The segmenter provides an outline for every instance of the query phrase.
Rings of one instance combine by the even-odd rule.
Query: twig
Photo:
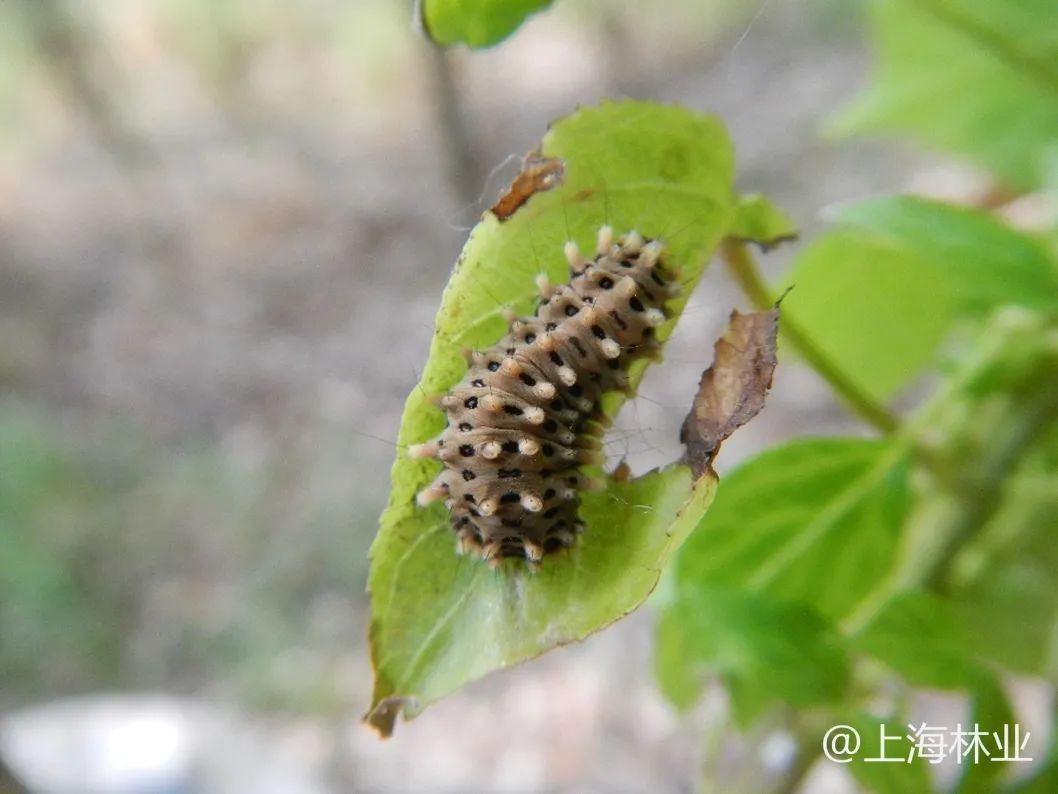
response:
[[[461,206],[475,205],[479,198],[481,175],[475,152],[475,146],[467,127],[461,95],[449,53],[446,49],[431,42],[428,45],[433,86],[431,91],[434,105],[434,112],[442,137],[447,156],[450,184]]]
[[[850,616],[840,623],[842,634],[849,636],[861,631],[895,598],[906,591],[919,589],[938,594],[944,594],[953,562],[964,548],[975,539],[1001,506],[1006,476],[1015,466],[1017,462],[1041,437],[1044,430],[1058,419],[1058,405],[1052,397],[1058,387],[1058,378],[1052,375],[1049,379],[1038,382],[1030,396],[1010,396],[1019,401],[1019,410],[1004,423],[1004,433],[995,436],[975,463],[977,474],[970,480],[946,481],[951,503],[930,527],[931,544],[925,549],[916,549],[907,566],[897,571]],[[935,397],[929,406],[901,432],[901,438],[909,442],[935,419],[937,410],[942,409],[965,384],[957,381]],[[797,790],[807,770],[818,759],[821,749],[818,740],[814,746],[804,741],[806,734],[802,738],[798,758],[778,792],[791,794]]]

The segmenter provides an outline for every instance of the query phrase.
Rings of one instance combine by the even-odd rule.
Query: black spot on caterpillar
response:
[[[599,230],[596,257],[587,261],[572,242],[564,248],[570,267],[570,282],[553,287],[543,275],[536,280],[542,297],[533,317],[511,319],[508,335],[488,349],[469,353],[466,376],[438,402],[448,417],[448,427],[437,439],[409,448],[411,456],[438,458],[446,467],[418,497],[421,506],[443,498],[450,512],[459,553],[472,552],[495,565],[506,557],[524,558],[534,569],[546,554],[571,545],[583,526],[578,517],[578,491],[594,484],[577,470],[581,465],[602,464],[601,435],[607,421],[600,408],[601,396],[608,391],[629,390],[628,366],[639,358],[656,357],[659,349],[652,330],[667,319],[665,304],[682,290],[663,258],[664,246],[633,231],[615,240],[609,226]]]

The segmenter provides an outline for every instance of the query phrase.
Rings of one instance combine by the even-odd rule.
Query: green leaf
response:
[[[401,534],[381,539],[373,554],[371,639],[376,669],[375,717],[370,721],[385,734],[389,732],[398,705],[410,719],[432,701],[487,672],[531,658],[551,648],[583,638],[635,609],[655,586],[661,569],[710,503],[715,481],[704,477],[692,491],[690,470],[680,466],[652,473],[626,484],[612,484],[607,493],[582,496],[581,513],[588,527],[578,545],[562,558],[547,558],[541,572],[534,574],[512,560],[495,572],[478,560],[455,556],[448,518],[436,510],[426,511],[427,526],[413,517],[387,525]]]
[[[1047,753],[1045,762],[1026,778],[1001,789],[1003,794],[1052,794],[1058,790],[1058,739],[1052,729],[1052,737]],[[1033,749],[1033,757],[1037,761],[1042,754]]]
[[[989,734],[1015,722],[1015,717],[992,669],[979,661],[967,650],[961,623],[951,606],[943,598],[923,592],[904,592],[886,603],[863,630],[848,639],[852,647],[885,663],[909,683],[917,686],[968,692],[972,698],[972,713],[963,730],[979,729]],[[1003,771],[1000,765],[986,762],[974,764],[971,758],[963,758],[963,775],[956,790],[961,794],[993,791],[995,777]],[[957,726],[945,726],[953,731]]]
[[[793,288],[783,302],[783,313],[812,339],[821,352],[862,390],[883,401],[901,387],[933,359],[934,352],[956,315],[957,297],[953,284],[925,254],[893,241],[851,231],[841,231],[825,235],[800,253],[781,285]]]
[[[783,304],[784,313],[813,340],[820,350],[861,388],[877,399],[885,400],[933,360],[936,349],[954,320],[960,316],[981,317],[1001,305],[1016,304],[1035,309],[1058,309],[1058,265],[1042,241],[1016,231],[983,212],[912,197],[885,197],[843,207],[837,219],[847,227],[822,238],[799,254],[783,283],[794,287]]]
[[[946,636],[967,655],[1023,673],[1058,680],[1058,648],[1054,640],[1058,626],[1058,463],[1058,328],[1051,316],[1034,314],[1023,309],[1006,308],[981,330],[979,344],[968,354],[929,410],[913,424],[917,447],[929,450],[929,465],[915,473],[920,496],[904,542],[904,580],[934,582],[942,591]]]
[[[954,619],[963,632],[963,646],[968,652],[1017,672],[1058,680],[1058,653],[1054,638],[1058,632],[1058,582],[1055,575],[1056,555],[1053,550],[1058,529],[1053,519],[1045,526],[1050,546],[1042,550],[1043,556],[1033,556],[1028,547],[1022,547],[1020,556],[994,560],[987,576],[951,594],[950,601]]]
[[[687,711],[697,703],[702,690],[703,678],[700,660],[692,655],[691,647],[695,641],[684,622],[682,614],[676,608],[666,608],[659,617],[656,630],[653,661],[655,677],[664,696],[680,711]]]
[[[722,482],[715,501],[699,528],[679,553],[674,571],[681,600],[702,601],[713,586],[737,587],[811,607],[825,617],[836,620],[850,613],[889,573],[908,506],[906,452],[901,446],[881,441],[849,439],[814,439],[792,441],[763,453],[729,474]]]
[[[909,743],[906,738],[906,725],[893,719],[883,721],[869,714],[856,712],[844,718],[842,723],[855,729],[860,738],[860,748],[845,766],[865,789],[873,794],[928,794],[933,790],[926,762],[916,756],[910,764],[906,762]],[[879,758],[902,758],[900,763],[867,760]],[[834,763],[826,759],[825,763]]]
[[[990,734],[998,732],[1001,736],[1006,725],[1011,731],[1017,722],[1017,718],[1004,692],[995,677],[984,683],[973,693],[971,715],[964,730],[979,729]],[[962,773],[955,794],[992,794],[996,789],[996,779],[1003,776],[1008,770],[1004,769],[1005,764],[988,762],[970,763],[972,755],[962,757]]]
[[[739,197],[736,217],[729,235],[740,240],[756,243],[766,250],[783,242],[796,239],[797,233],[796,226],[786,213],[761,194],[748,194]]]
[[[463,43],[473,48],[484,48],[500,42],[516,30],[527,17],[551,5],[552,0],[422,0],[422,22],[429,36],[437,43],[444,46]]]
[[[1042,242],[1009,227],[988,213],[919,198],[894,196],[870,200],[843,207],[838,217],[841,222],[852,224],[884,244],[905,249],[927,259],[954,287],[965,309],[979,313],[1010,303],[1041,309],[1058,308],[1058,266]]]
[[[955,626],[959,627],[961,644],[969,653],[1013,671],[1058,681],[1058,649],[1054,639],[1058,634],[1058,545],[1054,542],[1058,532],[1058,429],[1053,423],[1048,432],[1040,436],[1035,448],[1006,479],[1003,502],[977,542],[969,546],[964,555],[966,573],[953,579],[946,596]]]
[[[880,0],[874,3],[873,19],[877,53],[876,74],[869,89],[831,126],[838,133],[879,131],[909,134],[929,145],[966,156],[1022,189],[1040,186],[1046,153],[1054,150],[1058,123],[1058,28],[1058,5],[1051,0],[1021,0],[1017,2],[989,2],[982,0]]]
[[[934,688],[975,690],[991,684],[992,676],[989,670],[971,658],[960,641],[951,608],[939,598],[923,592],[908,592],[895,597],[883,607],[861,631],[851,637],[849,641],[853,647],[885,663],[912,684]]]
[[[739,718],[746,722],[775,700],[802,705],[838,698],[846,683],[845,657],[829,623],[848,614],[883,582],[895,561],[897,540],[908,508],[906,449],[888,442],[850,439],[813,439],[792,442],[766,452],[727,475],[698,529],[680,551],[674,569],[676,596],[660,621],[656,670],[662,691],[678,706],[685,708],[697,697],[703,669],[722,674],[727,679]]]
[[[840,700],[848,683],[848,662],[841,643],[831,626],[811,609],[728,587],[692,587],[666,612],[659,627],[659,653],[656,668],[662,689],[677,706],[688,707],[697,693],[700,678],[706,672],[720,675],[727,683],[739,721],[746,724],[766,706],[778,701],[801,707]]]
[[[369,586],[372,596],[371,642],[376,682],[369,721],[387,734],[399,710],[412,717],[433,701],[493,669],[514,664],[599,629],[635,608],[655,585],[662,565],[695,525],[711,499],[714,485],[706,478],[693,487],[688,469],[674,466],[628,484],[610,483],[605,492],[582,496],[582,514],[588,529],[572,552],[546,559],[542,572],[532,577],[512,560],[495,572],[475,560],[456,557],[444,507],[417,508],[414,495],[436,474],[437,462],[413,459],[400,452],[392,470],[393,489],[374,544]],[[678,108],[622,101],[584,109],[556,123],[541,142],[541,156],[565,160],[564,184],[533,196],[502,223],[489,212],[472,232],[443,298],[430,355],[420,383],[408,399],[399,434],[400,448],[429,439],[443,428],[445,419],[428,397],[446,392],[465,372],[460,348],[490,346],[505,333],[504,305],[528,314],[535,304],[534,274],[544,270],[559,284],[568,278],[562,243],[571,237],[589,251],[599,225],[609,222],[619,233],[634,228],[647,236],[664,238],[689,287],[699,278],[713,250],[729,230],[735,213],[732,185],[733,156],[727,136],[719,121]],[[671,325],[658,329],[659,340],[671,334]],[[643,367],[632,368],[635,381]]]

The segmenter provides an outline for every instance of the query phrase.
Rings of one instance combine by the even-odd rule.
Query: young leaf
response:
[[[473,48],[483,48],[498,43],[515,31],[527,17],[551,5],[552,0],[421,0],[422,23],[429,36],[438,44],[446,46],[462,42]]]
[[[906,725],[896,719],[881,720],[874,716],[861,712],[856,712],[841,718],[840,722],[855,729],[860,739],[859,748],[847,765],[847,769],[865,789],[873,794],[929,794],[933,789],[926,762],[918,757],[913,758],[911,764],[906,762],[908,746],[906,735]],[[880,758],[900,758],[900,763],[872,760]],[[833,763],[827,759],[821,763]]]
[[[797,238],[797,229],[789,216],[762,194],[748,194],[739,197],[737,215],[729,236],[741,241],[757,243],[762,249],[767,250],[780,244]]]
[[[415,494],[435,475],[436,462],[413,459],[400,452],[392,470],[393,491],[373,548],[369,587],[372,596],[371,647],[377,680],[368,721],[386,735],[400,710],[409,718],[438,698],[493,669],[514,664],[599,629],[635,608],[655,586],[661,567],[701,517],[713,494],[713,480],[707,476],[695,483],[688,468],[675,466],[630,483],[611,482],[604,492],[582,496],[583,537],[568,554],[551,556],[536,576],[509,562],[494,572],[476,560],[456,556],[447,514],[440,504],[426,510],[415,506]],[[503,336],[505,305],[528,314],[536,303],[534,276],[543,269],[556,284],[567,280],[562,243],[571,238],[590,251],[598,226],[608,222],[619,233],[633,229],[663,240],[688,289],[699,278],[712,251],[730,228],[734,214],[731,143],[719,121],[674,107],[630,101],[585,108],[556,123],[540,143],[540,156],[564,161],[563,184],[533,195],[502,222],[489,212],[472,232],[443,298],[430,355],[420,383],[407,402],[399,435],[400,447],[429,439],[444,426],[444,418],[428,397],[446,392],[463,374],[462,347],[488,346]],[[667,323],[656,334],[663,341],[672,330]],[[632,379],[635,384],[643,367],[633,367]],[[678,310],[687,299],[686,290],[674,306]]]
[[[827,235],[800,252],[782,285],[793,288],[783,303],[783,313],[806,333],[827,358],[868,394],[882,401],[903,386],[929,362],[956,315],[957,297],[953,283],[923,252],[877,236],[841,230]]]
[[[885,197],[843,207],[837,219],[846,227],[821,238],[800,253],[783,283],[794,288],[782,305],[792,323],[802,328],[824,354],[866,392],[883,401],[926,366],[954,320],[960,316],[979,318],[1001,305],[1012,304],[1043,310],[1058,309],[1058,263],[1041,241],[1013,229],[983,212],[912,197]]]
[[[801,707],[840,700],[848,683],[848,662],[841,641],[831,626],[813,610],[735,588],[706,586],[689,588],[665,614],[659,627],[659,652],[655,667],[662,690],[679,706],[690,706],[705,673],[719,675],[728,686],[739,722],[746,724],[766,706],[779,701]]]
[[[849,638],[851,646],[884,662],[910,683],[931,688],[976,690],[992,684],[992,675],[988,668],[975,661],[960,643],[951,609],[940,599],[923,592],[907,592],[896,597],[886,604],[863,629]]]
[[[1003,304],[1017,304],[1036,309],[1058,309],[1058,264],[1043,243],[1006,225],[988,213],[920,198],[892,196],[866,201],[843,207],[838,217],[841,222],[854,225],[880,241],[923,257],[950,282],[958,296],[960,307],[975,313],[988,312]]]
[[[954,576],[945,589],[944,601],[950,620],[950,631],[964,653],[1012,671],[1058,681],[1058,660],[1053,638],[1058,635],[1058,547],[1053,540],[1058,536],[1058,427],[1053,420],[1047,433],[1033,433],[1032,447],[1003,482],[1002,502],[975,542],[969,544],[963,558],[974,561],[972,566],[961,565],[962,575]],[[1027,401],[1023,398],[1017,402],[1018,410]],[[1052,395],[1054,386],[1044,387]]]
[[[712,586],[725,585],[763,593],[811,607],[825,617],[836,620],[846,615],[889,574],[908,505],[906,449],[895,443],[850,439],[812,439],[790,442],[759,455],[728,475],[720,486],[715,502],[677,558],[675,572],[680,598],[698,602]]]
[[[881,660],[911,684],[930,688],[963,691],[971,693],[973,708],[970,720],[962,726],[964,730],[980,729],[988,735],[1016,722],[1011,708],[993,671],[969,654],[960,636],[959,623],[951,608],[941,598],[922,592],[908,592],[894,598],[877,613],[871,623],[849,640],[851,647]],[[982,763],[974,763],[972,755],[962,759],[963,773],[957,792],[993,791],[993,780],[1003,768],[982,758]]]
[[[1045,156],[1054,149],[1058,118],[1058,23],[1058,4],[1050,0],[1022,0],[1018,2],[988,2],[981,0],[880,0],[872,5],[877,52],[876,75],[870,88],[836,120],[832,128],[841,134],[875,131],[907,133],[930,145],[966,156],[1022,189],[1041,186]]]
[[[1058,549],[1053,541],[1058,527],[1058,358],[1058,327],[1052,317],[1009,307],[1001,311],[982,329],[979,343],[965,357],[933,404],[912,425],[916,446],[929,452],[929,465],[916,473],[920,496],[905,534],[898,581],[925,582],[944,594],[947,633],[956,631],[964,653],[1029,674],[1058,677],[1053,640],[1058,613]]]

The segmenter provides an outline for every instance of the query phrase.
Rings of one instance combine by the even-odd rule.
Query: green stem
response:
[[[858,387],[813,341],[796,322],[785,316],[780,320],[783,336],[830,386],[836,394],[851,411],[885,435],[890,435],[899,428],[899,420],[890,412]],[[776,305],[777,299],[765,283],[755,260],[745,243],[728,237],[721,245],[721,255],[735,280],[754,306],[760,310],[769,310]]]
[[[945,412],[960,393],[979,377],[982,364],[982,360],[970,365],[907,424],[901,434],[902,440],[914,451],[916,462],[933,475],[935,499],[924,508],[934,512],[917,516],[908,523],[924,528],[911,537],[911,545],[903,551],[904,563],[841,625],[845,634],[854,634],[861,630],[897,595],[911,589],[922,588],[941,594],[947,587],[947,575],[952,561],[989,521],[1002,504],[1003,488],[1010,471],[1045,429],[1058,420],[1058,403],[1053,396],[1058,388],[1058,376],[1047,366],[1037,382],[1025,385],[1007,395],[1007,399],[1017,404],[1017,410],[1009,412],[1002,424],[1002,432],[994,434],[974,458],[970,477],[933,458],[933,453],[920,443],[922,434]]]
[[[949,524],[946,536],[928,564],[924,566],[918,578],[926,588],[939,592],[947,589],[946,573],[950,562],[958,552],[996,512],[1001,504],[1005,479],[1025,451],[1045,428],[1057,418],[1058,408],[1052,391],[1047,390],[1033,396],[1022,405],[1018,413],[994,438],[980,474],[971,483],[963,483],[955,495],[959,501],[961,508]]]

